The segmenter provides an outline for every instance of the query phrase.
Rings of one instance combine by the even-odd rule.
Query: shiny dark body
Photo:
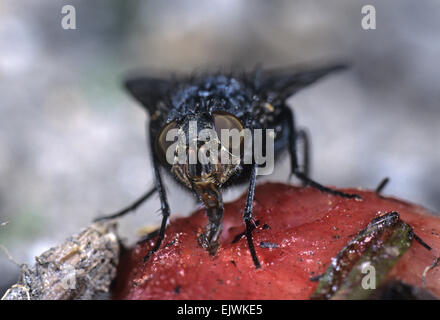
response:
[[[212,113],[219,111],[230,113],[240,120],[245,128],[254,129],[274,129],[276,134],[275,145],[276,156],[288,145],[287,115],[285,106],[275,108],[268,110],[265,106],[269,101],[266,93],[261,90],[258,80],[245,75],[236,77],[232,75],[216,74],[218,75],[206,75],[167,82],[160,81],[161,85],[157,92],[161,92],[156,99],[147,101],[141,100],[145,106],[157,106],[150,109],[146,108],[154,119],[150,123],[150,133],[152,141],[155,141],[161,129],[168,123],[174,121],[183,122],[188,116],[209,118]],[[242,169],[232,176],[222,187],[225,188],[231,185],[243,183],[248,181],[251,173],[251,165],[242,164]],[[129,89],[136,97],[139,89],[140,93],[145,85],[136,80],[126,82]],[[169,169],[169,165],[163,162],[160,164]],[[255,94],[260,91],[260,95]]]
[[[214,128],[216,117],[226,117],[226,120],[238,120],[243,128],[254,129],[273,129],[275,133],[274,147],[276,160],[284,150],[290,152],[291,174],[295,175],[305,184],[323,191],[344,197],[355,198],[356,194],[348,194],[322,186],[309,178],[308,165],[308,141],[305,131],[296,129],[293,112],[286,104],[287,98],[329,73],[343,69],[340,64],[326,67],[301,71],[295,68],[267,71],[259,69],[249,73],[229,74],[224,73],[197,75],[189,77],[165,79],[144,77],[131,79],[125,82],[127,90],[144,106],[150,116],[148,127],[155,183],[154,188],[148,192],[132,205],[106,218],[118,217],[135,209],[155,192],[159,194],[163,219],[155,245],[150,253],[145,257],[145,261],[159,248],[163,239],[170,211],[166,194],[161,175],[161,166],[168,172],[173,172],[174,177],[189,190],[204,204],[208,218],[208,222],[205,232],[199,236],[199,243],[212,254],[216,253],[218,246],[218,239],[222,229],[223,204],[221,190],[235,184],[248,182],[248,194],[243,214],[246,235],[252,259],[257,268],[261,267],[252,241],[252,231],[255,226],[252,214],[252,207],[258,167],[256,163],[246,164],[242,163],[234,168],[228,168],[228,176],[222,180],[217,178],[210,168],[193,167],[188,165],[177,168],[166,162],[159,156],[161,152],[160,136],[168,127],[173,126],[186,132],[189,120],[196,120],[199,128]],[[299,165],[297,147],[299,140],[304,147],[302,165]],[[205,176],[200,172],[206,169]]]

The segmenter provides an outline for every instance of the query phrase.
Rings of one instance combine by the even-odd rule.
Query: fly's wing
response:
[[[277,70],[273,70],[263,71],[260,77],[260,88],[270,96],[271,96],[274,102],[283,102],[289,97],[305,87],[313,83],[323,77],[331,73],[343,70],[347,68],[347,65],[339,64],[335,64],[317,68],[300,70],[297,68],[288,68]]]
[[[150,114],[154,113],[158,102],[166,97],[168,91],[172,83],[168,80],[152,77],[140,77],[138,78],[134,78],[128,79],[124,81],[125,88],[129,91],[131,95],[139,101],[147,110]]]

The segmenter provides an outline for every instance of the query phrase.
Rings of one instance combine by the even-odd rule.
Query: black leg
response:
[[[412,231],[411,234],[416,241],[420,244],[426,249],[429,251],[433,249],[427,244],[416,234]]]
[[[158,162],[154,154],[152,156],[153,171],[154,175],[155,188],[158,192],[161,204],[162,222],[159,230],[158,237],[152,249],[146,255],[143,260],[144,263],[147,262],[151,255],[159,249],[162,242],[164,238],[167,222],[170,215],[170,211],[168,203],[165,189],[163,185]],[[154,136],[150,131],[150,147],[153,152],[154,148]]]
[[[380,195],[383,190],[389,182],[390,179],[387,177],[383,179],[377,187],[375,191],[376,194],[379,195]]]
[[[161,204],[162,220],[161,225],[159,231],[158,237],[152,249],[146,255],[143,260],[144,263],[147,262],[151,255],[159,249],[162,242],[164,238],[167,223],[170,213],[169,206],[167,200],[165,189],[164,189],[159,169],[155,160],[153,162],[153,167],[155,179],[156,188],[159,194]]]
[[[246,235],[246,231],[240,233],[235,236],[231,243],[233,244],[239,241],[242,237]],[[255,230],[255,227],[259,226],[260,222],[261,221],[257,220],[254,225],[251,225],[252,229],[253,227],[252,232],[254,228]]]
[[[126,215],[126,214],[135,210],[152,195],[156,192],[156,187],[153,187],[153,188],[144,194],[138,199],[133,203],[127,207],[113,214],[108,215],[96,218],[94,221],[96,221],[94,222],[106,220],[113,219]]]
[[[296,134],[296,142],[301,141],[303,148],[302,170],[301,171],[306,175],[304,176],[310,177],[310,141],[307,132],[303,129],[299,129]],[[304,181],[303,184],[305,184]]]
[[[139,240],[138,239],[137,244],[142,244],[152,239],[153,239],[159,235],[159,229],[157,229],[147,234]]]
[[[256,268],[261,268],[261,265],[258,259],[255,249],[252,236],[252,231],[256,224],[253,218],[253,214],[252,214],[254,194],[255,192],[256,178],[257,164],[253,164],[252,167],[250,179],[250,183],[248,191],[243,219],[245,223],[246,228],[245,232],[248,244],[249,250],[251,254],[252,259]]]
[[[346,198],[362,198],[356,194],[350,194],[346,193],[326,187],[316,182],[308,177],[305,173],[301,171],[298,164],[297,153],[297,149],[296,142],[298,133],[296,133],[293,113],[288,106],[284,107],[286,119],[289,132],[289,148],[291,163],[291,169],[293,174],[298,178],[305,184],[315,188],[322,192],[324,192],[338,196]]]

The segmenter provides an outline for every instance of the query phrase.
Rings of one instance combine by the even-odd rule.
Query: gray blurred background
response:
[[[139,69],[189,72],[196,68],[200,70],[230,67],[249,69],[259,62],[268,67],[312,64],[343,59],[352,62],[352,70],[332,76],[292,97],[290,101],[297,115],[297,123],[309,129],[312,137],[313,177],[322,183],[342,187],[374,188],[384,176],[390,176],[391,182],[385,192],[420,204],[434,211],[440,212],[440,120],[439,60],[440,56],[440,6],[438,0],[340,1],[279,1],[235,0],[121,1],[111,0],[29,1],[1,0],[0,5],[0,222],[0,241],[17,261],[30,263],[35,256],[85,226],[100,213],[110,213],[130,203],[152,184],[150,163],[145,134],[146,113],[121,89],[121,79],[130,71]],[[121,222],[121,233],[129,241],[135,240],[139,227],[159,224],[159,203],[156,197]],[[194,199],[174,185],[168,184],[172,212],[186,214],[196,209]],[[0,293],[17,279],[18,269],[0,252]],[[377,29],[366,31],[361,28],[361,6],[373,4],[377,11]],[[77,30],[63,30],[61,9],[66,3],[76,7]],[[285,182],[289,167],[286,160],[278,164],[275,175],[265,179]],[[231,199],[243,192],[244,188],[228,191],[227,199]]]

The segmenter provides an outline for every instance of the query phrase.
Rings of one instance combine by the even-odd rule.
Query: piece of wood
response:
[[[22,271],[19,282],[7,290],[1,300],[54,300],[87,299],[98,298],[109,291],[111,283],[116,274],[116,270],[119,260],[120,245],[116,229],[116,222],[101,222],[92,224],[80,233],[69,238],[64,243],[45,252],[36,258],[36,262],[34,266],[21,265]]]

